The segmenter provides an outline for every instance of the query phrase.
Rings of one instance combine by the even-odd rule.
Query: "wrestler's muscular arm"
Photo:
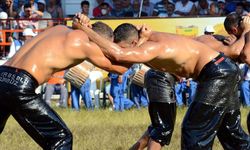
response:
[[[80,48],[84,54],[87,60],[88,60],[98,67],[107,71],[110,72],[121,74],[122,74],[127,71],[127,67],[122,66],[113,64],[110,60],[105,57],[101,50],[99,46],[94,43],[90,41],[86,34],[84,32],[75,30],[75,31],[72,32],[78,32],[77,35],[77,36],[82,37],[78,40],[81,40],[81,46]]]
[[[161,49],[162,49],[162,45],[158,43],[152,41],[148,41],[144,43],[140,46],[139,47],[127,48],[122,48],[116,44],[100,36],[91,29],[85,26],[81,26],[79,23],[78,28],[82,30],[87,34],[89,38],[101,47],[102,52],[104,52],[104,54],[109,56],[110,58],[115,60],[115,61],[127,63],[140,63],[147,62],[153,59],[158,56]]]
[[[249,32],[245,34],[245,45],[241,53],[240,57],[241,61],[242,61],[248,64],[249,66],[250,64],[250,32]]]

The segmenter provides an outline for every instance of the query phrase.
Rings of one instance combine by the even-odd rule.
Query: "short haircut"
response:
[[[28,3],[24,4],[24,9],[27,8],[31,8],[31,3]]]
[[[121,42],[122,41],[129,41],[127,40],[131,39],[131,37],[139,38],[139,32],[135,26],[129,23],[124,23],[120,25],[114,30],[114,42],[117,43]]]
[[[95,32],[104,37],[108,39],[112,39],[113,37],[113,31],[111,27],[110,27],[106,24],[102,22],[98,21],[99,22],[94,22],[96,23],[92,24],[92,28]]]
[[[227,16],[224,22],[224,27],[226,31],[231,31],[232,27],[236,27],[240,25],[240,23],[242,20],[242,16],[239,15],[234,12],[233,12],[228,15]]]
[[[109,7],[109,4],[105,2],[104,2],[99,5],[101,6],[105,6]]]
[[[81,7],[83,7],[83,5],[88,5],[89,6],[90,5],[88,1],[85,0],[81,2]]]

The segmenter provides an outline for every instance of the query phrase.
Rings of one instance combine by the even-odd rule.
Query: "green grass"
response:
[[[63,109],[55,108],[55,109],[63,119],[71,130],[73,134],[74,141],[73,142],[73,149],[76,150],[127,150],[141,135],[145,130],[150,123],[150,119],[148,115],[147,109],[137,110],[133,110],[122,112],[115,112],[107,110],[99,110],[91,111],[81,110],[81,112],[73,111],[69,109]],[[24,131],[17,123],[12,117],[10,117],[3,132],[0,137],[0,150],[37,150],[41,149]],[[186,108],[178,108],[175,129],[170,145],[164,149],[176,150],[180,149],[180,129],[182,120],[186,110]],[[242,110],[242,124],[246,132],[246,117],[250,109],[244,108]],[[213,149],[218,150],[222,149],[217,139],[216,138]]]

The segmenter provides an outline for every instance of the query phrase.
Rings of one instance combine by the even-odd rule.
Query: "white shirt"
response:
[[[194,4],[194,3],[190,1],[189,0],[185,6],[184,6],[181,1],[177,1],[179,2],[176,2],[175,7],[175,11],[179,11],[185,13],[189,13],[191,11]]]
[[[10,51],[7,57],[8,59],[12,57],[21,47],[24,43],[24,41],[19,40],[15,40],[11,43],[10,50]]]

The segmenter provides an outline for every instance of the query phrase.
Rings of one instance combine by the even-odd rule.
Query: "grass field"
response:
[[[131,145],[136,141],[145,130],[150,122],[149,115],[148,117],[147,109],[137,110],[133,110],[122,112],[115,112],[107,110],[101,110],[89,111],[81,110],[81,112],[72,111],[71,109],[63,109],[55,108],[55,109],[63,119],[71,130],[73,134],[74,141],[73,142],[73,149],[76,150],[128,150]],[[16,122],[12,117],[8,121],[6,126],[3,132],[0,137],[0,150],[37,150],[41,149],[24,131]],[[175,129],[170,146],[163,149],[176,150],[180,149],[180,133],[181,123],[186,110],[186,108],[178,108],[177,112],[177,116]],[[244,108],[242,110],[242,124],[246,132],[246,116],[250,109]],[[222,149],[217,139],[216,140],[213,149],[216,150],[220,150]]]

